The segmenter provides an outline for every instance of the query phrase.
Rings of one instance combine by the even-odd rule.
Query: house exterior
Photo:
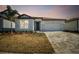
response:
[[[64,26],[66,31],[74,31],[79,32],[79,18],[73,18],[69,20],[66,20],[65,22],[65,26]]]
[[[42,17],[32,17],[24,14],[19,16],[18,16],[16,20],[15,21],[15,31],[64,31],[64,29],[65,19],[55,19]]]
[[[0,18],[0,32],[9,32],[12,28],[13,32],[15,28],[15,22],[13,22],[3,18]],[[12,25],[11,26],[11,24],[12,24]]]
[[[16,10],[14,10],[9,6],[7,6],[7,9],[1,12],[0,13],[0,32],[11,31],[13,28],[13,31],[17,31],[15,32],[20,31],[20,32],[23,31],[21,32],[25,31],[23,32],[28,31],[75,31],[79,32],[79,18],[73,18],[68,20],[64,19],[56,19],[52,18],[40,17],[34,17],[24,14],[20,15]],[[11,22],[10,19],[7,17],[11,15],[11,14],[13,14],[14,20],[13,18]]]
[[[16,20],[14,21],[7,20],[5,17],[1,17],[0,15],[0,32],[7,32],[11,31],[11,29],[14,31],[19,32],[23,31],[21,32],[32,31],[74,31],[79,32],[79,18],[73,18],[68,20],[64,19],[56,19],[41,17],[32,17],[28,15],[24,14],[20,15],[14,19]]]

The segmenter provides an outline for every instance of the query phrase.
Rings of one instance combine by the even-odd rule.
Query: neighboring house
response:
[[[66,20],[65,25],[66,26],[64,26],[66,31],[74,31],[79,32],[79,18],[73,18],[69,20]]]
[[[12,28],[13,32],[15,28],[15,22],[10,21],[6,19],[2,18],[0,18],[0,32],[7,32],[11,31],[11,27]],[[12,22],[12,26],[11,26],[11,22]]]
[[[64,27],[65,21],[67,19],[55,19],[42,17],[32,17],[24,14],[19,16],[18,16],[16,20],[15,21],[15,31],[64,31]]]

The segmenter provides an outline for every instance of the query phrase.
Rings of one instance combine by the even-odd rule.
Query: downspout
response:
[[[64,22],[63,31],[66,31],[66,19]]]
[[[78,18],[77,20],[77,33],[78,31]]]
[[[4,25],[3,20],[1,20],[2,22],[2,32],[4,32],[4,27],[3,29]]]
[[[12,28],[13,30],[12,25],[12,17],[11,20],[11,33],[13,32]]]
[[[33,32],[35,32],[35,19],[33,19],[34,21],[33,28]]]
[[[42,21],[43,23],[43,18],[40,19],[42,19],[41,22],[40,27],[41,25],[40,29],[41,27],[41,32],[43,32],[43,28]]]

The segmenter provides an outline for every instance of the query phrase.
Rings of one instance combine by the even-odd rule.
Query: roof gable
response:
[[[27,19],[31,18],[31,16],[24,14],[20,15],[19,14],[18,19]]]

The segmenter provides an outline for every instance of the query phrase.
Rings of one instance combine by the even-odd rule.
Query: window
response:
[[[20,28],[23,29],[27,29],[28,27],[28,20],[20,20]]]

